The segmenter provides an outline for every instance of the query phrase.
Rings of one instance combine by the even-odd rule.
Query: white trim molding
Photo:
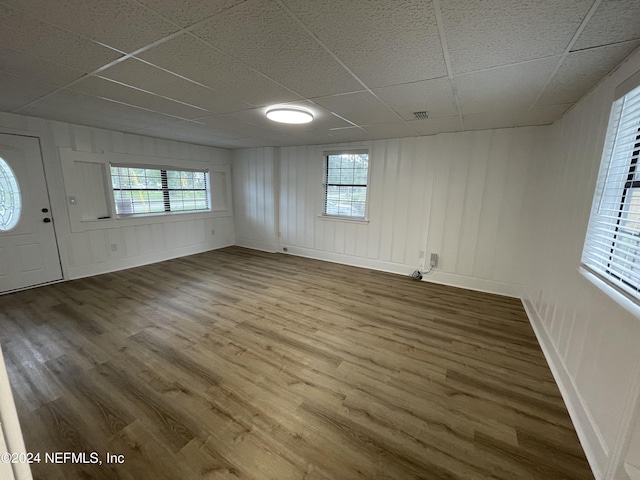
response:
[[[561,356],[555,347],[538,314],[532,302],[525,298],[522,303],[549,366],[563,398],[579,439],[596,480],[603,480],[609,458],[609,451],[602,435],[586,404],[582,398]]]

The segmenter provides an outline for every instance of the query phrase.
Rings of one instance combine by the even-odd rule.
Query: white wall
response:
[[[545,129],[537,127],[444,134],[429,137],[383,140],[368,143],[340,144],[346,148],[366,147],[370,150],[369,224],[321,219],[323,151],[337,146],[312,146],[242,150],[234,152],[233,165],[237,237],[240,244],[272,251],[286,247],[290,253],[405,274],[411,273],[424,259],[419,258],[420,251],[439,253],[439,268],[426,278],[432,281],[520,297],[523,278],[523,252],[528,246],[527,224],[521,216],[528,167],[534,157],[533,149]],[[278,208],[271,207],[275,200]]]
[[[235,150],[233,154],[233,186],[236,240],[237,245],[273,252],[279,250],[278,240],[277,179],[277,168],[276,147]]]
[[[637,53],[584,98],[562,119],[550,127],[548,139],[530,171],[527,208],[532,222],[533,248],[525,284],[525,305],[558,380],[586,451],[598,478],[627,479],[621,468],[625,460],[640,466],[640,449],[626,450],[633,428],[639,430],[640,423],[634,423],[640,377],[640,319],[638,313],[621,307],[578,271],[613,94],[615,87],[640,68],[640,53]]]
[[[113,228],[104,228],[79,232],[72,232],[65,190],[65,182],[58,147],[65,147],[77,152],[122,154],[125,160],[130,156],[138,162],[142,159],[154,164],[154,159],[166,163],[196,162],[203,165],[229,165],[231,161],[231,151],[141,136],[5,113],[0,113],[0,133],[24,134],[40,137],[43,158],[63,270],[66,279],[77,278],[164,260],[235,244],[234,222],[231,210],[226,216],[201,215],[173,216],[160,223],[133,225],[128,221],[116,222]],[[111,250],[114,243],[117,250]]]

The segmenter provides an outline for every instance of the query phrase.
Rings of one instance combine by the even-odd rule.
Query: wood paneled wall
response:
[[[523,253],[528,247],[527,223],[522,216],[526,177],[534,156],[533,150],[545,128],[530,127],[445,134],[430,137],[383,140],[367,143],[242,150],[234,152],[234,180],[236,225],[238,244],[272,251],[285,248],[291,253],[399,273],[408,274],[424,262],[431,252],[440,254],[439,266],[427,279],[438,282],[519,297],[523,275]],[[369,222],[367,224],[321,219],[323,151],[337,148],[365,147],[370,150]],[[273,209],[274,195],[279,207]],[[270,240],[259,244],[261,237]]]
[[[178,166],[183,161],[212,162],[219,165],[231,164],[231,152],[227,150],[135,135],[11,114],[0,113],[0,132],[37,136],[40,140],[63,270],[67,279],[97,274],[122,269],[235,244],[234,222],[233,215],[184,221],[172,221],[143,225],[135,225],[73,233],[70,226],[64,180],[58,151],[58,147],[67,147],[79,152],[105,153],[110,152],[149,158],[149,163],[153,163],[153,158],[173,159]]]
[[[627,310],[606,295],[578,270],[615,87],[640,69],[640,52],[632,57],[580,102],[563,118],[549,128],[549,136],[530,171],[527,201],[532,222],[532,251],[525,288],[525,305],[561,387],[580,436],[597,478],[628,479],[624,464],[640,466],[640,448],[628,448],[634,435],[640,437],[640,425],[637,421],[640,383],[640,308]]]
[[[233,186],[236,238],[236,244],[251,248],[269,251],[279,251],[278,238],[277,183],[277,161],[275,148],[255,148],[249,149],[237,150],[233,152]]]

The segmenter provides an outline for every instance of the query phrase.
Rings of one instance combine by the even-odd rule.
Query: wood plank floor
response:
[[[33,464],[35,479],[182,479],[312,480],[389,479],[593,479],[562,400],[519,300],[430,284],[395,275],[278,254],[269,254],[233,247],[148,266],[34,289],[0,297],[0,338],[28,451],[41,453],[61,451],[124,454],[124,464]]]

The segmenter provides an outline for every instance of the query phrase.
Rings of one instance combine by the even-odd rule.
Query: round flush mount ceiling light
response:
[[[270,120],[281,123],[294,124],[304,124],[313,121],[314,117],[311,111],[301,107],[279,106],[275,106],[267,108],[266,115]]]

